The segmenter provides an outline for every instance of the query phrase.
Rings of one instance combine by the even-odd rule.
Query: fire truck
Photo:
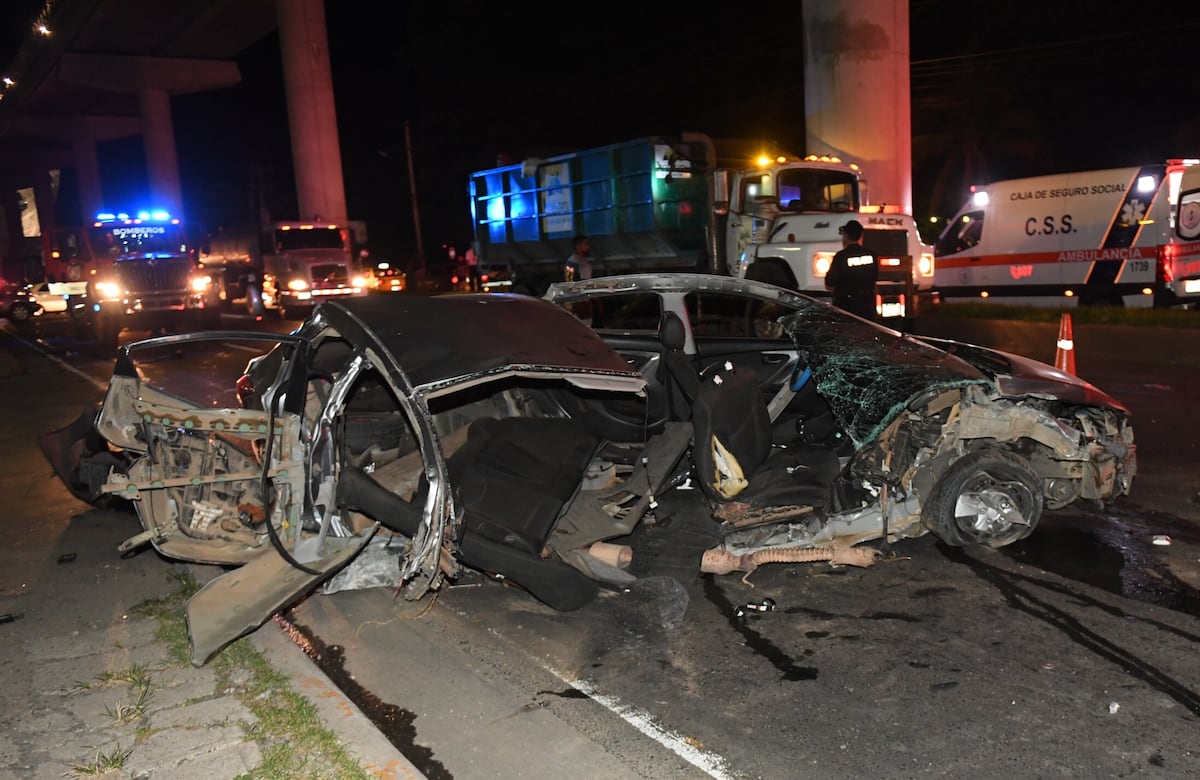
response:
[[[161,210],[134,212],[101,212],[89,226],[58,228],[43,235],[43,270],[50,292],[66,297],[71,316],[91,323],[96,341],[104,348],[115,346],[118,334],[126,327],[209,329],[221,325],[211,276],[201,268],[180,220]]]

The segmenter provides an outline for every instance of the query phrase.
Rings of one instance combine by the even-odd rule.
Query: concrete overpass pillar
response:
[[[323,0],[277,0],[276,6],[297,191],[299,219],[312,219],[316,214],[327,220],[344,223],[348,219],[345,195]]]
[[[138,96],[140,123],[129,129],[121,117],[90,117],[71,138],[76,152],[81,150],[82,138],[109,140],[142,132],[151,197],[159,200],[144,206],[165,208],[183,218],[182,189],[175,146],[170,101],[171,96],[232,86],[241,80],[236,62],[226,61],[64,52],[58,63],[57,78],[63,82]],[[99,182],[99,172],[94,147],[79,158],[81,187],[91,187],[80,192],[87,217],[104,208],[138,208],[144,204],[102,204]],[[95,178],[88,184],[91,174],[85,169],[94,164]]]
[[[805,89],[806,153],[835,155],[863,167],[871,204],[898,204],[905,213],[912,214],[912,145],[909,68],[910,64],[908,0],[805,0],[802,8],[805,49]]]
[[[161,88],[146,88],[139,91],[139,102],[144,130],[143,141],[149,181],[152,189],[150,196],[155,202],[144,204],[146,208],[165,208],[174,216],[183,219],[183,202],[178,160],[175,144],[169,92]]]

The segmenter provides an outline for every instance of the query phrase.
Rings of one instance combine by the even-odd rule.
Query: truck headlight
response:
[[[918,262],[918,274],[922,277],[933,277],[935,268],[934,256],[930,253],[921,253]]]
[[[367,288],[370,283],[366,277],[360,275],[352,278],[351,282],[351,286],[357,289]]]
[[[94,289],[99,297],[111,299],[122,297],[123,291],[121,286],[115,282],[107,281],[99,281],[94,283]]]
[[[206,292],[212,284],[212,280],[210,276],[206,275],[192,277],[191,287],[194,292],[201,293]]]
[[[834,253],[826,252],[816,252],[813,256],[813,272],[815,277],[824,277],[827,273],[831,265]]]
[[[294,291],[306,291],[309,287],[308,282],[302,279],[294,279],[288,281],[287,286],[288,289]]]

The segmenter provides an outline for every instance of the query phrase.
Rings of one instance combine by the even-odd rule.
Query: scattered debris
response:
[[[77,554],[72,552],[73,553],[65,553],[59,556],[57,560],[58,564],[70,563],[76,561]]]
[[[1171,543],[1171,538],[1167,535],[1154,535],[1152,541],[1152,543],[1157,546],[1169,546]]]
[[[8,613],[0,614],[0,624],[5,624],[14,622],[22,618],[24,615],[18,612],[19,613]]]
[[[1109,714],[1115,714],[1119,711],[1120,707],[1119,703],[1115,702],[1111,702],[1108,706],[1108,710]]]
[[[743,618],[750,612],[767,612],[774,611],[777,602],[768,597],[756,602],[750,602],[736,608],[735,615],[738,618]]]

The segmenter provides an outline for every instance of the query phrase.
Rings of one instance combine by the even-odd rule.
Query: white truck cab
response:
[[[881,319],[910,316],[918,309],[918,299],[932,294],[934,271],[933,247],[923,243],[913,217],[895,207],[866,205],[866,187],[856,166],[831,157],[780,158],[761,162],[761,168],[729,171],[730,195],[726,255],[731,275],[767,282],[818,297],[829,297],[824,280],[834,254],[842,248],[839,228],[854,218],[865,227],[863,244],[873,251],[880,264],[880,286],[875,306]]]

